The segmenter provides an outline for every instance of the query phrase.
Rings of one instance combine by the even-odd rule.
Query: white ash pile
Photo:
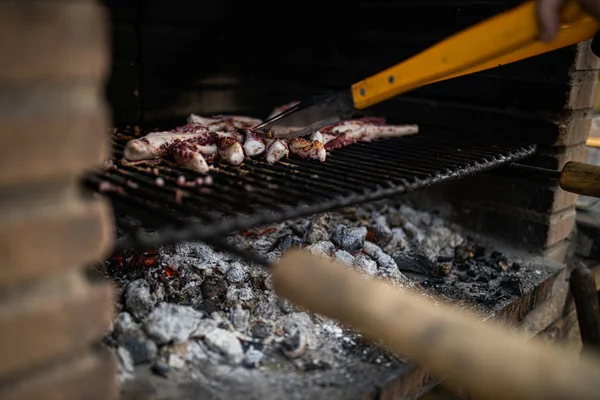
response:
[[[251,265],[232,256],[215,251],[203,243],[185,243],[157,250],[153,265],[137,267],[116,279],[121,291],[121,309],[106,342],[116,349],[121,363],[121,380],[133,379],[136,365],[149,365],[154,373],[166,376],[172,371],[192,370],[199,365],[228,365],[236,368],[263,369],[326,370],[338,365],[350,354],[362,361],[392,368],[397,365],[398,359],[373,345],[364,343],[358,335],[335,322],[309,313],[276,296],[270,274],[256,265]],[[356,207],[345,213],[329,213],[230,236],[228,242],[244,250],[256,252],[275,262],[288,248],[301,247],[318,256],[330,257],[364,274],[388,280],[397,285],[414,285],[400,270],[397,261],[402,263],[402,269],[428,276],[444,275],[444,260],[453,258],[464,238],[440,219],[404,206],[397,207]]]

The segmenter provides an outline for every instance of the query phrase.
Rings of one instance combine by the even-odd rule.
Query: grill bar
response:
[[[218,162],[210,175],[213,181],[211,185],[178,186],[178,178],[182,176],[189,182],[195,182],[197,178],[206,178],[192,171],[163,164],[155,167],[136,165],[124,165],[116,161],[111,169],[91,175],[86,179],[87,185],[109,197],[117,211],[137,218],[147,225],[151,220],[158,231],[151,235],[135,233],[126,236],[117,243],[117,250],[132,248],[144,249],[181,241],[199,240],[222,247],[219,238],[237,231],[406,193],[444,181],[460,178],[520,160],[534,153],[535,145],[506,142],[500,140],[435,131],[426,131],[413,136],[378,140],[370,143],[359,143],[331,152],[325,163],[293,157],[274,165],[253,159],[246,160],[242,166],[236,167]],[[125,140],[114,139],[115,161],[121,158]],[[155,184],[157,176],[165,181],[161,188]],[[106,191],[107,181],[112,188]]]

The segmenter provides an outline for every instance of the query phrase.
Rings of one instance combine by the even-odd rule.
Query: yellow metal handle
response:
[[[409,59],[353,85],[352,90],[355,108],[363,109],[403,93],[431,83],[496,67],[500,65],[517,61],[580,42],[594,36],[599,26],[597,21],[583,12],[575,0],[571,0],[566,3],[561,14],[562,25],[556,39],[550,44],[539,41],[539,32],[535,12],[535,1],[529,1],[511,10],[496,16],[456,34]]]

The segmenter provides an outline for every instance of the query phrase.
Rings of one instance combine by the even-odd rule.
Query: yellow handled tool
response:
[[[452,36],[409,59],[352,85],[351,89],[332,96],[302,103],[270,119],[253,130],[260,135],[272,138],[285,138],[305,135],[342,119],[349,118],[358,110],[366,108],[398,95],[431,83],[500,66],[571,45],[592,38],[598,30],[599,24],[595,19],[583,12],[576,0],[566,2],[561,14],[562,25],[556,38],[552,43],[540,42],[535,12],[535,1],[529,1],[511,10],[496,16]]]

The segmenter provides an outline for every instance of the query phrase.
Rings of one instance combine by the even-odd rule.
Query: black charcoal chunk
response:
[[[427,276],[428,277],[437,277],[439,274],[439,269],[438,265],[425,256],[417,253],[398,253],[394,255],[394,260],[397,265],[399,270],[412,272]]]
[[[350,253],[355,253],[359,251],[363,248],[367,233],[366,227],[350,228],[344,225],[339,225],[333,230],[332,235],[332,239],[334,243],[344,250]]]

